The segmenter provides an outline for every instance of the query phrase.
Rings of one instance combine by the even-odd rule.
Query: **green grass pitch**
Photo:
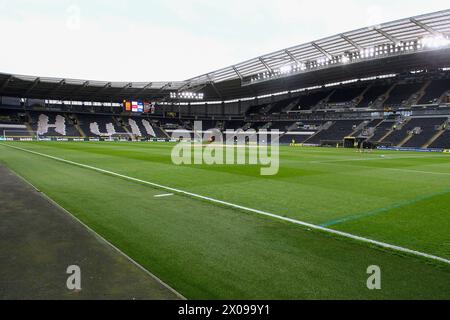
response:
[[[280,148],[280,170],[277,176],[260,176],[260,167],[244,165],[172,165],[170,154],[173,144],[164,143],[72,142],[5,142],[0,145],[0,161],[37,187],[93,229],[186,297],[194,299],[450,299],[450,265],[373,246],[368,244],[313,230],[287,222],[177,194],[167,197],[153,197],[167,191],[7,147],[16,146],[209,197],[338,230],[395,245],[450,259],[450,154],[377,151],[361,155],[353,150],[285,147]],[[371,265],[379,265],[382,271],[382,290],[368,290],[366,268]]]

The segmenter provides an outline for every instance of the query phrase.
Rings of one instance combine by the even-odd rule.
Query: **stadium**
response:
[[[119,82],[23,75],[0,73],[0,200],[1,234],[0,299],[133,299],[192,300],[419,300],[450,300],[450,9],[356,29],[286,48],[182,81]],[[241,151],[242,163],[233,157]],[[173,157],[182,155],[184,161],[176,162]],[[270,164],[275,171],[263,174]]]

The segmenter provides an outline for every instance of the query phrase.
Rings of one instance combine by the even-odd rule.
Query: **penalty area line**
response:
[[[354,240],[394,251],[405,253],[419,257],[441,262],[450,265],[450,260],[445,258],[395,245],[390,244],[340,231],[317,225],[286,217],[268,212],[239,205],[216,199],[200,195],[186,191],[135,178],[110,171],[57,157],[34,151],[6,144],[0,143],[1,145],[51,159],[61,162],[88,169],[109,175],[119,177],[128,180],[151,186],[171,192],[184,195],[233,208],[261,215],[288,222],[308,228]]]

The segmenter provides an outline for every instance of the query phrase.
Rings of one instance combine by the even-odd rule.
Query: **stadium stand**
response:
[[[441,98],[444,93],[450,90],[450,79],[440,79],[438,80],[433,80],[427,88],[425,93],[418,102],[418,104],[433,104],[438,103],[440,98]]]
[[[292,111],[299,110],[309,110],[317,105],[321,101],[328,97],[331,93],[333,91],[327,90],[323,91],[321,91],[309,93],[305,95],[302,95],[299,99],[297,107],[296,107],[290,110]]]
[[[272,106],[269,111],[270,113],[275,114],[284,112],[286,108],[287,108],[292,104],[297,104],[299,100],[299,98],[295,97],[297,98],[292,98],[283,100],[272,104]]]
[[[305,143],[312,144],[323,144],[329,142],[340,142],[347,136],[351,135],[356,129],[364,120],[340,120],[333,123],[327,128],[325,128],[305,141]]]
[[[448,120],[448,118],[436,117],[438,118],[418,118],[411,120],[411,126],[417,125],[418,126],[411,130],[412,137],[402,146],[405,147],[424,147],[438,132]]]
[[[69,137],[76,138],[119,138],[123,139],[168,140],[173,130],[185,130],[194,138],[194,121],[202,121],[203,131],[213,128],[235,130],[265,130],[278,129],[282,134],[280,142],[285,144],[298,143],[317,145],[332,145],[341,144],[344,138],[351,135],[359,140],[366,140],[374,144],[415,148],[443,148],[448,146],[448,130],[443,130],[450,114],[450,101],[446,95],[450,84],[450,70],[441,69],[425,72],[399,74],[386,79],[376,78],[362,82],[317,87],[303,91],[274,96],[265,96],[246,102],[240,101],[228,104],[215,104],[210,111],[202,107],[188,108],[183,111],[173,112],[179,108],[159,106],[154,114],[138,114],[123,112],[123,108],[108,106],[98,107],[93,104],[86,106],[62,104],[52,105],[49,101],[30,99],[30,100],[8,97],[0,97],[0,137],[31,137],[38,133],[40,137],[53,138]]]
[[[450,149],[450,127],[447,128],[447,129],[443,131],[441,135],[428,147],[432,148],[437,148]]]
[[[349,88],[340,88],[334,91],[332,95],[330,97],[327,103],[330,104],[346,103],[350,102],[359,96],[366,89],[363,87],[353,87]]]
[[[77,137],[81,137],[80,133],[74,125],[69,120],[68,122],[65,114],[50,113],[38,112],[29,112],[30,123],[33,131],[37,132],[38,136],[58,136]]]
[[[407,146],[414,147],[422,147],[427,141],[431,139],[436,132],[436,127],[444,124],[448,119],[446,118],[412,118],[414,119],[407,120],[402,124],[398,126],[387,136],[381,141],[382,143],[400,147],[405,145],[410,139],[414,140]]]
[[[395,120],[384,120],[376,127],[374,133],[369,139],[369,141],[374,142],[378,142],[387,134],[388,134],[391,129],[392,129],[396,122]]]
[[[390,106],[395,106],[400,105],[406,102],[411,96],[419,91],[423,85],[422,83],[414,83],[410,84],[397,84],[391,92],[388,98],[384,103],[385,105]]]
[[[373,85],[365,93],[363,98],[357,105],[358,108],[368,108],[372,106],[380,96],[384,95],[389,89],[392,85]]]
[[[381,119],[374,119],[372,120],[367,120],[361,127],[361,128],[354,132],[353,135],[355,137],[365,137],[367,138],[372,135],[375,129],[383,120]]]

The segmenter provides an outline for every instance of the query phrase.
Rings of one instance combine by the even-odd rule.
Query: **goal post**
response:
[[[1,139],[5,141],[10,140],[39,140],[39,136],[37,132],[38,131],[32,131],[25,129],[1,129],[0,131],[1,135]]]

